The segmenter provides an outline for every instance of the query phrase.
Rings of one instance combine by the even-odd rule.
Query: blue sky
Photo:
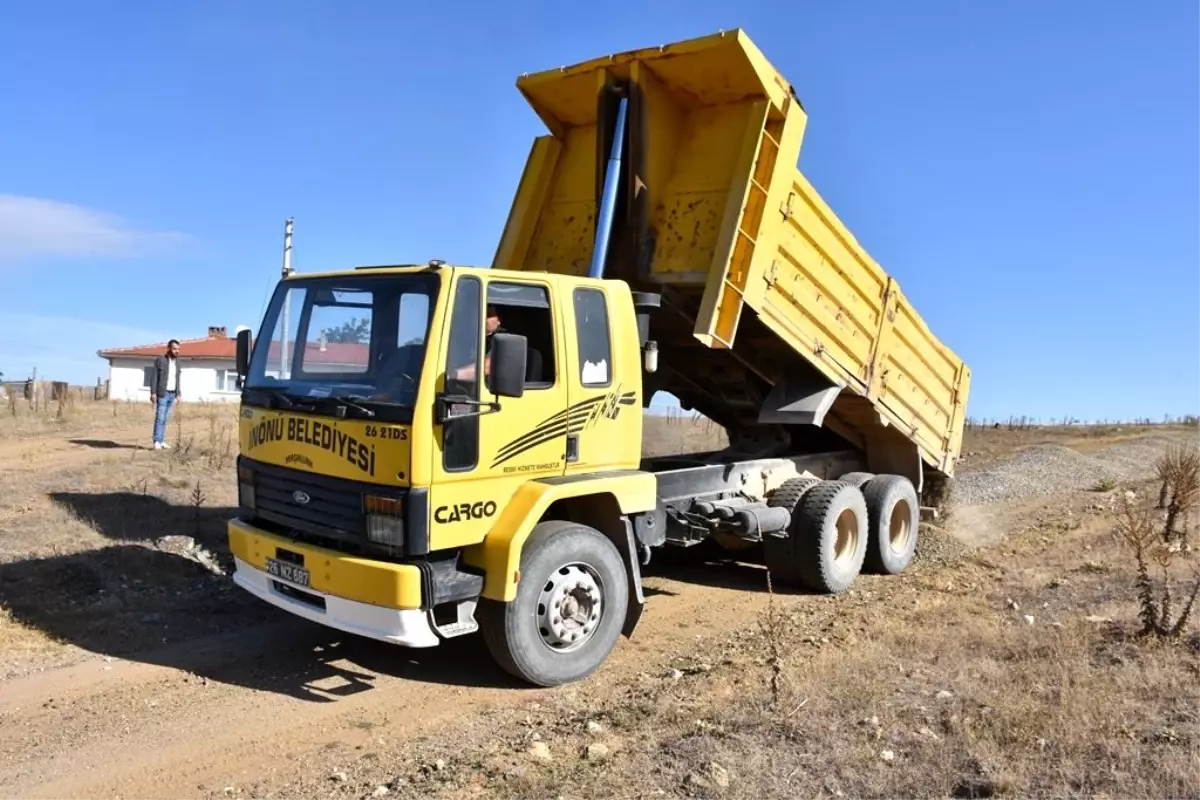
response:
[[[1197,3],[1178,0],[1156,2],[650,3],[641,10],[587,6],[583,21],[570,20],[559,3],[440,3],[182,0],[171,2],[24,1],[0,4],[0,372],[90,382],[105,372],[95,349],[202,335],[209,324],[255,324],[279,267],[283,219],[296,217],[294,265],[300,270],[427,259],[489,264],[532,137],[544,131],[513,85],[517,74],[741,26],[796,87],[810,115],[800,166],[876,259],[896,278],[929,324],[974,370],[970,415],[1107,418],[1194,412],[1200,407],[1200,234]]]

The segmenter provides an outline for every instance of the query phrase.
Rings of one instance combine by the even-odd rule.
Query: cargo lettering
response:
[[[454,523],[464,520],[477,520],[491,517],[496,513],[497,505],[494,501],[478,501],[474,503],[463,503],[447,506],[440,506],[434,510],[434,521],[440,524]]]
[[[361,471],[374,477],[376,466],[376,453],[374,447],[335,427],[317,420],[293,418],[277,418],[261,421],[249,431],[248,451],[264,444],[283,441],[306,444],[326,451],[343,459]]]

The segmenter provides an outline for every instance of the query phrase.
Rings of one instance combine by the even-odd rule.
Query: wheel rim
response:
[[[586,564],[576,562],[567,564],[550,574],[538,598],[537,619],[539,633],[544,644],[556,652],[569,652],[584,646],[592,637],[599,626],[603,610],[603,594],[601,581],[596,571]]]
[[[836,520],[836,539],[834,553],[834,560],[838,563],[844,563],[852,560],[857,548],[859,534],[857,517],[852,509],[844,509]]]
[[[894,504],[890,517],[889,526],[889,544],[892,550],[898,552],[904,551],[908,544],[912,534],[911,519],[911,509],[907,500],[901,499]]]

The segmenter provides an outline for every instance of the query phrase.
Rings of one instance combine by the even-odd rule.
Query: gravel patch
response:
[[[1018,501],[1057,492],[1092,488],[1103,480],[1129,480],[1147,476],[1154,462],[1169,445],[1178,441],[1175,437],[1155,436],[1114,445],[1093,453],[1080,453],[1066,446],[1050,444],[1034,446],[1019,453],[1011,459],[981,471],[961,474],[954,489],[954,503],[971,506]]]
[[[925,567],[942,567],[958,563],[970,551],[970,547],[963,541],[942,529],[928,524],[922,524],[919,530],[919,536],[915,554],[915,563]]]

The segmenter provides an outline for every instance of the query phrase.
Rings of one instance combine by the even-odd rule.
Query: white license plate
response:
[[[290,563],[268,558],[266,564],[268,574],[278,579],[307,588],[310,584],[309,572],[304,568]]]

